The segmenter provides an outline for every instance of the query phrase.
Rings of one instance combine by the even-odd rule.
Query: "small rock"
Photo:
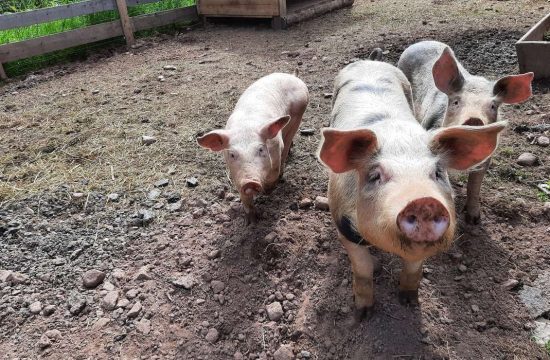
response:
[[[304,129],[300,129],[300,135],[305,136],[311,136],[315,134],[315,130],[311,128],[302,128]]]
[[[151,324],[150,320],[146,319],[147,318],[142,318],[136,325],[136,330],[145,335],[148,335],[150,332],[151,328]]]
[[[535,342],[542,346],[547,345],[550,341],[550,320],[542,318],[535,321],[534,326],[534,330],[532,335]]]
[[[166,65],[162,68],[165,70],[174,71],[178,69],[173,65]]]
[[[293,360],[294,358],[293,349],[291,345],[281,345],[273,355],[274,360]]]
[[[96,269],[92,269],[85,272],[82,276],[83,286],[86,288],[90,289],[94,289],[95,288],[104,281],[106,274],[102,271]]]
[[[186,181],[187,186],[193,188],[197,186],[198,186],[198,179],[194,177],[189,177],[191,178],[187,178]]]
[[[313,205],[313,201],[312,200],[308,198],[304,198],[299,202],[298,207],[302,209],[306,209],[312,206]]]
[[[93,89],[91,93],[94,95],[99,94],[100,91],[97,89]]]
[[[108,194],[107,199],[113,202],[114,202],[118,201],[120,196],[119,195],[118,193],[110,193],[112,194]]]
[[[210,328],[212,329],[209,329],[205,337],[206,340],[212,344],[217,342],[219,338],[219,331],[214,328]]]
[[[80,199],[84,197],[86,195],[83,193],[79,192],[75,192],[72,194],[72,198],[76,199]]]
[[[153,279],[149,273],[149,267],[150,266],[146,265],[140,268],[136,274],[135,277],[136,280],[144,281]]]
[[[60,331],[56,329],[52,329],[45,332],[44,335],[45,335],[51,340],[55,342],[62,339],[62,335]]]
[[[109,291],[105,296],[102,301],[102,303],[103,307],[107,310],[114,310],[116,307],[117,302],[119,295],[118,291]]]
[[[220,257],[221,253],[221,250],[217,249],[213,250],[207,255],[208,259],[212,260],[213,259]]]
[[[142,309],[142,305],[140,301],[137,301],[128,312],[127,315],[127,316],[129,319],[133,319],[137,317],[141,311]]]
[[[82,312],[86,306],[87,303],[85,298],[82,298],[78,296],[74,296],[70,298],[68,303],[69,307],[69,311],[71,315],[76,316]]]
[[[40,339],[38,343],[39,350],[40,349],[45,349],[51,346],[51,340],[44,334],[43,334]]]
[[[315,209],[324,211],[328,211],[329,209],[329,202],[327,197],[317,196],[314,202]]]
[[[165,178],[159,180],[153,185],[156,187],[165,187],[169,185],[169,179]]]
[[[148,192],[147,198],[150,200],[155,200],[161,195],[161,191],[158,189],[155,188]]]
[[[463,265],[465,264],[461,264],[458,266],[458,270],[463,273],[467,271],[468,270],[467,266]]]
[[[108,281],[106,281],[105,283],[104,281],[102,288],[107,291],[111,291],[115,290],[115,285]]]
[[[192,275],[185,275],[171,281],[172,284],[177,287],[183,288],[188,290],[192,288],[195,284],[195,281]]]
[[[42,305],[40,301],[35,301],[29,305],[29,311],[33,314],[39,314],[42,310]]]
[[[139,290],[134,288],[129,290],[126,293],[126,297],[129,299],[134,299],[138,294]]]
[[[169,203],[167,206],[167,210],[173,212],[175,212],[180,211],[183,205],[182,201],[178,201],[174,203]]]
[[[517,164],[521,166],[536,166],[539,162],[539,160],[537,156],[531,153],[523,153],[518,157],[517,162]]]
[[[225,283],[221,281],[217,280],[212,280],[210,284],[214,294],[218,294],[222,292],[225,288]]]
[[[323,96],[325,99],[328,99],[333,97],[333,93],[324,93]]]
[[[158,140],[153,136],[151,136],[143,135],[141,139],[143,145],[148,146],[153,144]]]
[[[544,136],[539,136],[537,139],[537,144],[542,147],[548,147],[550,144],[550,139],[548,137]]]
[[[479,312],[480,309],[479,306],[474,304],[475,305],[471,305],[471,307],[472,311],[476,313]]]
[[[56,308],[56,306],[52,305],[48,305],[43,308],[42,313],[43,316],[47,317],[51,315],[55,312]]]
[[[13,285],[23,284],[27,282],[28,280],[28,276],[24,274],[16,272],[10,272],[6,277],[6,282],[10,283]]]
[[[281,319],[284,314],[281,303],[277,301],[266,306],[266,309],[269,319],[273,321],[277,321]]]
[[[99,318],[92,326],[92,330],[98,330],[102,328],[108,324],[111,320],[108,318],[106,318],[102,317],[104,318]]]
[[[129,306],[130,302],[127,298],[120,298],[117,303],[116,307],[119,308],[127,308]]]
[[[11,275],[12,271],[8,270],[0,270],[0,283],[4,283],[8,282],[8,279]]]
[[[139,219],[144,226],[148,225],[149,224],[153,221],[155,216],[153,212],[149,210],[145,209],[140,209],[138,212]]]
[[[519,281],[515,279],[509,279],[507,280],[501,284],[501,287],[505,290],[509,291],[515,288],[519,283]]]
[[[121,269],[114,269],[112,273],[112,275],[115,279],[120,280],[121,280],[125,279],[126,275],[126,273]]]
[[[295,295],[291,293],[287,293],[285,296],[287,300],[291,301],[295,299]]]
[[[236,360],[244,360],[244,356],[243,355],[240,351],[236,351],[233,356],[233,359]]]
[[[158,81],[163,82],[165,81],[165,77],[163,75],[159,75],[161,76],[158,76]]]
[[[300,352],[300,356],[303,358],[309,358],[311,357],[311,353],[308,351],[303,350]]]

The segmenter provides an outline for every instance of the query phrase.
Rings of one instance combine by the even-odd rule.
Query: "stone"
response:
[[[97,89],[95,89],[90,92],[94,95],[99,94],[100,91]]]
[[[8,276],[9,278],[12,272],[13,271],[7,270],[0,270],[0,283],[4,283],[8,282]]]
[[[276,301],[266,306],[266,309],[269,319],[273,321],[277,321],[281,319],[284,314],[282,306],[280,302]]]
[[[52,329],[47,331],[43,334],[45,335],[51,340],[55,342],[62,339],[62,335],[60,331],[56,329]]]
[[[126,275],[126,274],[122,269],[118,269],[118,268],[113,270],[112,275],[115,279],[120,280],[121,280],[125,279]]]
[[[217,342],[219,338],[219,331],[214,328],[210,328],[207,333],[205,337],[206,340],[212,344]]]
[[[306,209],[312,206],[313,205],[313,201],[312,200],[308,198],[305,198],[299,201],[298,207],[301,209]]]
[[[92,330],[94,330],[96,331],[102,328],[108,324],[111,320],[109,318],[101,317],[103,318],[99,318],[92,326]]]
[[[174,71],[178,69],[173,65],[166,65],[162,68],[165,70]]]
[[[140,301],[137,301],[128,312],[127,315],[127,316],[129,319],[133,319],[137,317],[141,311],[142,309],[142,305]]]
[[[218,294],[222,292],[225,288],[225,283],[221,281],[217,280],[212,280],[210,284],[214,294]]]
[[[161,195],[161,191],[158,189],[155,188],[148,192],[147,198],[150,200],[155,200]]]
[[[501,287],[505,290],[509,291],[515,288],[519,283],[519,281],[515,279],[509,279],[507,280],[501,284]]]
[[[212,260],[213,259],[220,257],[221,253],[221,251],[220,249],[217,249],[213,250],[207,255],[208,259]]]
[[[11,285],[16,285],[23,284],[27,282],[28,282],[28,276],[24,274],[16,272],[10,272],[6,277],[6,282],[13,284]]]
[[[71,296],[68,303],[69,307],[69,311],[71,315],[76,316],[80,314],[83,311],[87,304],[86,299],[82,297],[78,296]]]
[[[104,281],[102,288],[107,291],[111,291],[115,290],[115,285],[108,281],[106,281],[105,283]]]
[[[315,134],[315,129],[311,128],[304,128],[300,129],[300,135],[305,136],[311,136]]]
[[[151,136],[143,135],[141,138],[142,145],[149,146],[155,143],[158,140],[153,136]]]
[[[134,278],[136,279],[134,280],[142,281],[151,280],[152,278],[150,274],[149,273],[149,267],[150,266],[146,265],[144,266],[143,266],[139,269]]]
[[[126,292],[126,297],[129,299],[133,299],[138,295],[139,291],[138,289],[134,288],[132,288]]]
[[[96,269],[92,269],[87,271],[82,275],[82,280],[84,288],[93,289],[95,288],[104,281],[106,274],[102,271]]]
[[[187,178],[186,181],[187,186],[193,188],[197,186],[198,186],[198,179],[194,177],[189,177],[191,178]]]
[[[111,202],[116,202],[118,201],[120,196],[119,195],[118,193],[111,193],[107,195],[108,200],[113,201]]]
[[[315,198],[314,205],[315,209],[324,211],[328,211],[329,209],[329,201],[327,197],[318,196]]]
[[[534,322],[535,327],[533,331],[532,336],[536,343],[543,346],[550,342],[550,320],[542,318],[538,319]]]
[[[480,311],[480,309],[478,305],[471,305],[471,308],[474,313],[476,313]]]
[[[195,280],[193,276],[191,275],[185,275],[183,276],[182,276],[172,280],[171,283],[175,286],[181,288],[187,289],[188,290],[192,288],[195,284]]]
[[[151,327],[151,321],[145,318],[142,318],[136,325],[136,330],[141,333],[145,335],[147,335],[150,333]]]
[[[51,315],[55,312],[56,308],[56,306],[54,305],[48,305],[43,308],[42,313],[43,316],[47,317]]]
[[[109,291],[102,300],[102,306],[107,310],[115,310],[119,295],[118,291]]]
[[[274,360],[293,360],[294,358],[293,349],[291,345],[281,345],[275,352],[273,355]]]
[[[29,311],[33,314],[39,314],[42,310],[42,305],[40,301],[35,301],[29,305]]]
[[[162,75],[158,76],[158,81],[163,82],[165,81],[165,77]]]
[[[155,182],[154,186],[157,187],[164,187],[168,186],[170,182],[166,177]]]
[[[309,351],[303,350],[300,353],[300,357],[305,358],[309,358],[311,357],[311,353]]]
[[[116,307],[119,308],[126,308],[130,305],[130,301],[126,298],[123,297],[118,300]]]
[[[548,147],[550,144],[550,139],[546,136],[539,136],[537,139],[537,144],[542,147]]]
[[[463,273],[467,271],[468,268],[463,264],[461,264],[458,266],[458,270]]]
[[[48,336],[47,337],[44,333],[40,338],[38,342],[38,348],[42,350],[47,348],[51,346],[51,341]]]
[[[84,193],[78,192],[74,192],[76,193],[72,193],[72,197],[75,199],[82,199],[85,195]]]
[[[174,203],[169,203],[167,206],[167,210],[171,212],[176,212],[181,210],[183,205],[182,201],[178,201]]]
[[[540,288],[524,285],[522,289],[519,293],[519,297],[526,307],[532,319],[537,318],[550,311],[550,296],[546,296],[544,291]]]
[[[233,359],[236,360],[244,360],[244,356],[243,355],[240,351],[236,351],[233,356]]]
[[[526,153],[528,152],[524,153],[523,153],[518,157],[517,162],[518,165],[526,167],[529,166],[534,166],[538,165],[539,161],[538,157],[531,153]]]
[[[326,99],[329,99],[333,97],[333,93],[323,93],[323,97]]]

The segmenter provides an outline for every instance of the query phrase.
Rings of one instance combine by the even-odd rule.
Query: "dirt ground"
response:
[[[339,242],[328,212],[297,206],[302,199],[326,195],[327,173],[314,156],[320,136],[319,129],[328,123],[331,100],[325,98],[339,69],[355,58],[365,58],[376,45],[388,51],[386,60],[395,63],[406,46],[420,39],[431,38],[449,43],[470,72],[494,78],[517,71],[514,42],[550,9],[548,1],[424,0],[415,1],[357,0],[354,6],[281,31],[273,31],[263,22],[214,22],[183,33],[142,39],[143,46],[129,54],[122,48],[89,57],[86,61],[50,68],[0,87],[0,269],[24,274],[20,284],[0,282],[0,359],[271,359],[283,344],[301,359],[548,359],[548,353],[530,339],[532,323],[516,292],[550,267],[550,214],[535,186],[550,177],[550,149],[531,144],[530,133],[513,131],[517,125],[548,123],[550,116],[548,84],[536,83],[533,99],[523,105],[506,107],[501,116],[510,122],[482,189],[482,225],[475,227],[462,226],[451,250],[425,262],[419,307],[402,307],[396,299],[399,259],[376,251],[383,267],[375,280],[376,314],[355,328],[348,325],[353,307],[350,264]],[[254,80],[273,71],[292,72],[296,67],[311,90],[311,102],[301,127],[315,129],[314,137],[298,136],[282,182],[272,194],[257,199],[264,218],[257,226],[244,227],[240,206],[227,179],[221,157],[198,148],[195,136],[223,126],[241,92]],[[94,290],[82,287],[82,275],[93,268],[105,272],[106,280]],[[515,164],[522,152],[532,152],[540,158],[541,165],[525,169]],[[279,321],[269,321],[265,305],[280,301],[285,312]],[[459,209],[464,201],[465,175],[453,175]],[[141,135],[154,135],[158,141],[150,146],[141,145]],[[520,283],[510,291],[500,285],[513,278]],[[156,181],[167,178],[169,184],[154,191]],[[190,176],[199,180],[196,188],[186,185]],[[177,70],[163,70],[164,65],[174,65]]]

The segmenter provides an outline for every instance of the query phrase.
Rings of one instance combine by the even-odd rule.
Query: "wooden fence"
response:
[[[129,17],[127,7],[156,2],[160,0],[88,0],[60,6],[40,9],[18,13],[0,15],[0,31],[58,20],[110,10],[117,10],[120,16],[119,20],[102,23],[54,34],[17,42],[0,45],[0,78],[6,79],[7,77],[2,64],[59,50],[103,40],[123,35],[129,47],[134,44],[134,32],[171,24],[179,22],[198,21],[197,7],[193,6],[163,11],[151,14]]]

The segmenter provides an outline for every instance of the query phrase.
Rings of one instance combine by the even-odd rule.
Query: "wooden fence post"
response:
[[[7,76],[3,67],[2,63],[0,61],[0,79],[2,80],[6,80],[7,78]]]
[[[135,44],[135,41],[133,31],[133,26],[130,18],[128,12],[126,0],[116,0],[117,5],[122,27],[123,32],[128,46],[131,46]]]

